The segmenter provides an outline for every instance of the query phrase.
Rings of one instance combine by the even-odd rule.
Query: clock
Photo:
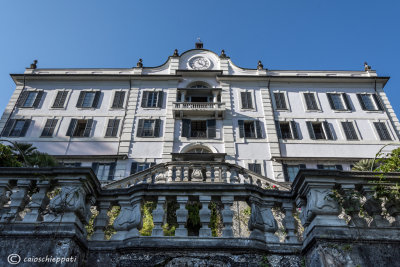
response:
[[[190,58],[189,64],[190,68],[196,70],[205,70],[209,68],[211,64],[209,60],[210,59],[208,59],[204,57],[195,57],[191,59]]]

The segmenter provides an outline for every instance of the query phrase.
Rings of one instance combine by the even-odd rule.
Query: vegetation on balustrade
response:
[[[220,202],[211,201],[209,207],[211,211],[210,223],[209,227],[210,226],[212,232],[212,236],[215,237],[221,237],[222,235],[222,233],[223,225],[221,212],[222,208],[222,203]]]
[[[44,167],[53,167],[58,165],[57,160],[49,154],[38,151],[36,147],[31,144],[25,143],[15,143],[10,146],[0,144],[0,167],[21,167],[25,166]]]
[[[378,200],[387,203],[392,203],[400,206],[400,188],[399,183],[389,182],[386,175],[387,173],[396,172],[400,172],[400,147],[388,153],[380,153],[376,155],[377,160],[362,160],[355,164],[352,170],[357,171],[372,171],[377,172],[376,177],[380,178],[369,182],[373,185],[374,194],[373,197]],[[364,207],[363,195],[357,190],[348,190],[344,191],[339,188],[333,190],[329,197],[335,200],[348,216],[357,212],[362,216],[366,215]]]

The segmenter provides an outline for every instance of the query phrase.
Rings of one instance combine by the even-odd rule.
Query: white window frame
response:
[[[387,142],[385,143],[392,141],[396,141],[398,140],[393,132],[392,127],[390,127],[390,124],[388,120],[380,119],[376,120],[374,120],[370,121],[370,124],[373,129],[373,131],[375,135],[376,140],[380,141],[381,142]],[[386,127],[391,138],[391,140],[381,140],[378,132],[374,124],[374,122],[381,122],[385,123]]]
[[[344,108],[346,108],[343,110],[331,109],[333,112],[338,113],[351,113],[352,111],[353,110],[348,110],[344,99],[343,94],[347,94],[348,98],[351,98],[349,94],[345,92],[331,91],[327,92],[326,93],[326,98],[327,96],[329,106],[330,106],[329,99],[328,93],[329,94],[339,94]],[[349,104],[351,105],[350,102]],[[353,105],[354,107],[354,104]]]
[[[39,137],[42,138],[53,138],[57,136],[58,134],[58,132],[62,122],[62,117],[53,116],[51,117],[45,117],[42,122],[41,125],[41,129]],[[41,136],[42,133],[47,121],[47,119],[56,119],[58,120],[56,126],[54,127],[54,131],[52,136]]]
[[[307,90],[309,91],[302,91],[299,93],[303,96],[301,98],[303,105],[305,113],[306,112],[323,112],[322,108],[321,107],[320,100],[319,100],[317,92]],[[315,95],[314,96],[316,103],[318,107],[318,110],[309,110],[307,109],[307,105],[306,101],[305,96],[306,93],[310,93]]]
[[[129,91],[125,89],[115,89],[117,90],[112,90],[112,95],[109,104],[109,109],[112,110],[122,110],[126,108],[127,102]],[[112,107],[116,93],[117,92],[121,92],[123,91],[125,92],[125,96],[123,104],[121,108],[114,108]]]
[[[55,90],[55,94],[53,98],[50,106],[49,109],[60,110],[66,110],[67,107],[72,93],[72,90],[63,88],[65,89],[59,89]],[[67,91],[68,93],[63,107],[53,107],[54,104],[56,100],[59,91],[65,92],[63,91]]]
[[[275,111],[282,112],[291,112],[291,108],[288,97],[288,92],[283,90],[274,90],[272,93],[272,104]],[[288,109],[280,109],[278,110],[276,105],[276,101],[274,93],[283,93],[284,95],[285,100],[287,108]]]
[[[338,121],[338,122],[341,135],[344,141],[353,142],[358,142],[362,140],[363,140],[361,133],[361,132],[356,121],[357,120],[343,119],[341,120]],[[356,134],[358,138],[358,140],[347,140],[347,138],[345,132],[341,123],[343,122],[350,122],[352,123],[355,130]]]

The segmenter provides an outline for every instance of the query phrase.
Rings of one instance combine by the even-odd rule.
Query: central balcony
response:
[[[212,116],[216,118],[223,118],[225,111],[225,103],[215,102],[174,102],[173,113],[175,118],[181,118],[193,116]]]

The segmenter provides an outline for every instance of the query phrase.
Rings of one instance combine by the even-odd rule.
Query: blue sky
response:
[[[392,76],[385,89],[397,114],[400,112],[400,14],[400,1],[396,0],[377,1],[373,0],[313,0],[213,1],[209,0],[197,1],[140,1],[116,0],[112,1],[76,0],[63,1],[45,0],[2,0],[0,4],[0,86],[2,93],[0,100],[0,110],[3,111],[14,89],[14,84],[8,73],[21,73],[35,59],[39,59],[38,68],[91,67],[132,67],[142,57],[145,66],[161,65],[176,47],[181,52],[194,47],[195,39],[200,36],[206,48],[219,53],[222,48],[238,66],[255,68],[258,60],[262,60],[264,67],[271,69],[301,69],[362,70],[365,60],[382,76]]]

